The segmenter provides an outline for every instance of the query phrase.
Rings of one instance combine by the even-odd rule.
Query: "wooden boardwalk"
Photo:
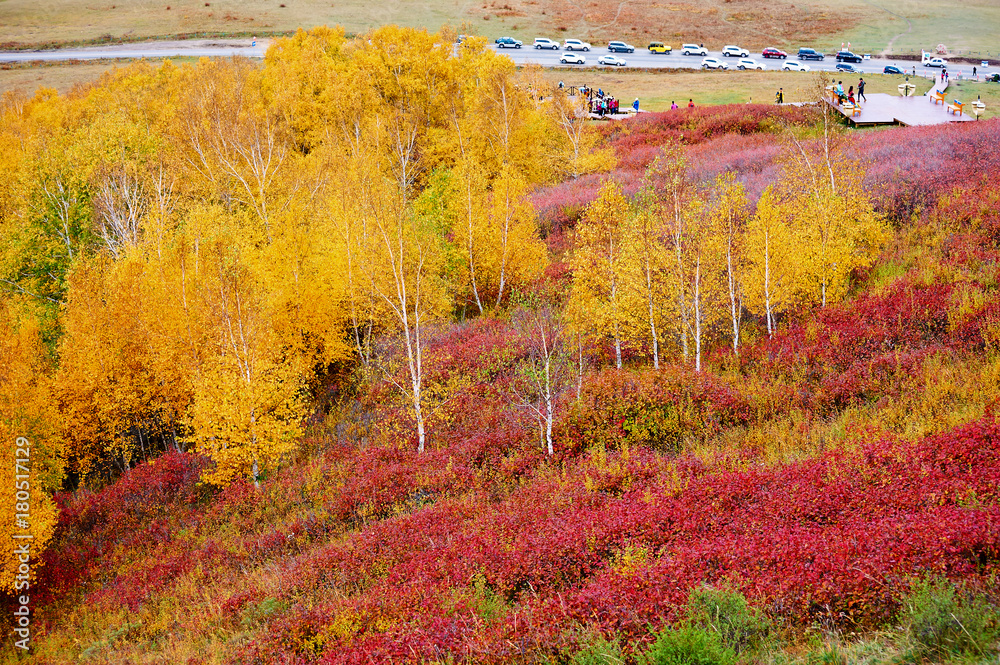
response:
[[[948,106],[953,100],[947,96],[947,82],[934,84],[927,95],[910,97],[875,93],[866,95],[867,100],[859,105],[860,113],[853,114],[827,98],[825,102],[855,126],[895,125],[918,126],[970,121],[975,119],[965,113],[952,113],[948,111]],[[931,96],[935,91],[943,91],[946,95],[946,103],[934,103]]]

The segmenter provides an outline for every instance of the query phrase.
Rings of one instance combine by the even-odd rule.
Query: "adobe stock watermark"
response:
[[[30,441],[24,437],[18,437],[16,441],[15,464],[15,527],[11,534],[15,542],[14,552],[18,559],[19,563],[15,580],[15,591],[19,593],[28,591],[30,587],[31,560],[31,544],[33,536],[30,532],[30,501],[31,495],[30,474]],[[14,633],[16,637],[15,647],[27,651],[30,645],[30,597],[26,592],[16,598],[14,613]]]

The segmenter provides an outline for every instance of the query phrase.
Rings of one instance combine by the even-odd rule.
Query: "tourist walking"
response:
[[[779,88],[779,90],[776,94],[775,98],[776,100],[776,104],[783,104],[783,88]]]
[[[867,99],[865,95],[865,89],[866,83],[861,76],[858,86],[857,97],[859,101],[863,100],[867,103]]]

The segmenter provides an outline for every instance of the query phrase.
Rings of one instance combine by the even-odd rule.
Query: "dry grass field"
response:
[[[51,88],[60,93],[68,93],[75,85],[82,85],[95,81],[105,72],[117,67],[127,66],[129,62],[117,60],[103,60],[101,61],[82,61],[66,63],[30,63],[0,66],[0,96],[9,91],[19,91],[32,96],[38,88]],[[147,58],[146,63],[158,64],[162,61]],[[176,63],[192,59],[172,59]]]
[[[343,26],[351,33],[390,23],[436,29],[444,24],[493,37],[506,33],[528,40],[538,35],[562,37],[576,36],[601,42],[622,37],[640,46],[655,38],[669,42],[696,41],[716,47],[733,42],[756,48],[772,44],[788,49],[807,44],[830,50],[849,40],[857,51],[879,53],[889,48],[897,52],[910,52],[942,43],[954,50],[986,52],[1000,50],[1000,4],[994,0],[897,0],[893,2],[857,0],[401,0],[373,3],[366,0],[207,0],[0,0],[0,44],[38,44],[116,39],[134,39],[199,32],[251,34],[293,30],[322,24]]]

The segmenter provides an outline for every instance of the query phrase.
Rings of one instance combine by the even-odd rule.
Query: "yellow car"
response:
[[[648,49],[651,53],[670,54],[673,48],[669,45],[666,45],[660,42],[653,42],[649,44]]]

